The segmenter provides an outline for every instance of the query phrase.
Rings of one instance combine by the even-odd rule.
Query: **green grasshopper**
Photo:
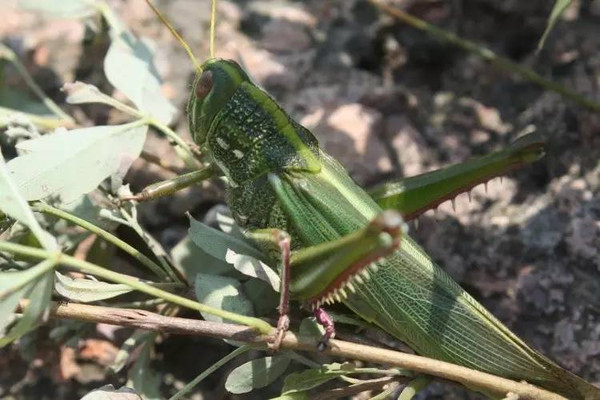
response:
[[[281,265],[282,284],[277,337],[273,345],[276,349],[288,326],[289,298],[295,299],[314,311],[317,318],[326,328],[325,340],[333,335],[333,325],[321,306],[340,301],[365,320],[375,324],[422,355],[517,380],[523,380],[576,400],[600,400],[600,390],[556,364],[527,345],[452,280],[403,230],[403,218],[410,219],[467,190],[494,177],[537,160],[544,154],[544,143],[534,135],[523,136],[504,150],[473,160],[382,186],[369,193],[353,181],[344,168],[321,149],[315,137],[286,113],[271,96],[254,84],[246,72],[234,61],[217,59],[212,56],[198,68],[187,107],[190,131],[194,141],[210,160],[209,166],[173,182],[151,186],[134,199],[145,200],[169,193],[180,187],[211,176],[224,175],[227,179],[227,202],[236,221],[265,251],[269,259]]]

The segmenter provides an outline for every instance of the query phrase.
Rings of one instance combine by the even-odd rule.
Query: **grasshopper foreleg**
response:
[[[173,194],[174,193],[185,188],[217,175],[217,170],[212,164],[198,170],[150,185],[137,194],[136,195],[123,197],[120,200],[124,201],[131,200],[142,202]]]

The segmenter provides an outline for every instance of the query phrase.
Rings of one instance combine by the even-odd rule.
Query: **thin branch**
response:
[[[476,54],[500,69],[506,70],[517,74],[523,78],[546,89],[557,93],[581,106],[596,112],[600,112],[600,103],[597,102],[573,91],[558,83],[543,77],[538,74],[531,69],[520,65],[507,58],[498,55],[491,50],[471,41],[459,37],[453,33],[430,24],[397,8],[391,6],[380,0],[368,0],[374,5],[381,10],[393,17],[415,28],[426,32],[440,41],[450,43],[471,53]]]
[[[239,347],[216,362],[187,384],[173,396],[168,400],[178,400],[189,393],[196,386],[203,380],[222,366],[231,360],[248,351],[254,348],[251,344],[246,344],[246,345]]]
[[[163,269],[148,257],[132,246],[115,236],[111,233],[90,222],[65,211],[54,207],[42,202],[37,202],[32,207],[33,210],[39,212],[55,216],[73,223],[97,235],[106,241],[114,245],[136,259],[142,264],[147,267],[153,272],[160,277],[164,278],[168,275]]]
[[[415,355],[338,340],[331,340],[330,345],[323,353],[348,359],[353,359],[394,366],[460,383],[502,396],[512,392],[519,395],[521,400],[567,400],[561,396],[525,383],[521,383],[464,367]],[[204,336],[265,345],[273,340],[273,335],[261,335],[254,330],[243,326],[175,317],[168,317],[143,310],[125,309],[78,304],[54,304],[51,309],[51,318],[68,319],[132,327],[167,333]],[[317,340],[302,338],[288,331],[282,343],[282,348],[317,353]]]
[[[167,261],[168,257],[167,253],[157,240],[147,232],[144,229],[139,223],[137,217],[137,210],[134,205],[131,209],[131,213],[130,215],[122,205],[119,210],[125,221],[127,221],[127,225],[133,229],[146,244],[156,257],[162,267],[162,269],[172,281],[186,282],[186,278],[182,275],[180,271]]]

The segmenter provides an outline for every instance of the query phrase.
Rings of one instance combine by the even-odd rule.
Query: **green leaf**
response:
[[[18,305],[21,299],[27,297],[33,286],[26,286],[16,287],[9,292],[4,292],[0,286],[0,337],[4,336],[5,329],[14,319],[14,312]],[[7,273],[0,273],[0,278],[6,283],[8,278]],[[4,282],[0,282],[1,285]]]
[[[160,392],[160,387],[162,380],[158,372],[151,368],[150,363],[153,344],[157,334],[155,332],[151,338],[144,345],[141,352],[136,361],[129,371],[127,386],[131,387],[142,396],[144,400],[158,400],[162,399]]]
[[[310,390],[338,377],[348,374],[349,372],[345,367],[346,364],[333,363],[317,369],[310,369],[297,373],[293,373],[287,376],[282,391],[283,395],[306,391]]]
[[[214,275],[221,275],[229,272],[232,270],[229,264],[210,255],[192,242],[189,236],[185,236],[171,251],[171,256],[175,265],[183,274],[189,282],[194,282],[198,273],[204,273]]]
[[[114,373],[118,373],[127,363],[130,359],[132,352],[141,346],[147,344],[147,342],[154,342],[156,335],[152,332],[141,330],[136,330],[123,344],[118,352],[112,365],[110,366],[110,370]]]
[[[226,233],[213,228],[190,217],[190,224],[189,235],[193,242],[204,251],[219,260],[223,260],[232,265],[238,271],[247,276],[258,278],[268,283],[272,289],[278,292],[280,284],[280,279],[276,271],[261,261],[263,254],[241,237],[234,233],[236,228],[239,230],[236,225],[227,221],[227,217],[221,216],[220,223],[225,224],[225,228],[233,233]]]
[[[46,318],[52,291],[53,281],[51,271],[55,265],[55,260],[45,260],[34,266],[23,271],[13,272],[0,272],[0,336],[0,347],[21,336],[31,329],[41,320]],[[12,320],[13,314],[20,300],[29,297],[30,302],[24,314],[16,325],[6,333],[5,329]]]
[[[548,19],[546,28],[538,44],[538,51],[542,49],[544,45],[549,34],[556,24],[561,16],[570,4],[572,0],[555,0],[554,6]]]
[[[243,289],[248,299],[252,302],[256,316],[264,316],[271,315],[278,305],[280,295],[271,289],[271,288],[266,282],[256,279],[250,279],[243,283]]]
[[[113,386],[109,384],[101,387],[90,392],[79,400],[143,400],[133,389],[127,387],[123,387],[117,390]]]
[[[2,106],[0,109],[0,119],[7,119],[0,123],[0,126],[8,125],[9,120],[15,118],[15,113],[19,113],[32,114],[38,116],[50,117],[54,115],[51,110],[41,101],[30,96],[22,91],[19,91],[9,87],[4,86],[0,88],[0,105]],[[0,47],[0,53],[2,50],[1,45]]]
[[[259,251],[244,240],[210,227],[196,220],[190,216],[190,223],[189,236],[196,245],[215,258],[226,261],[227,250],[230,249],[236,253],[250,256],[259,259],[263,256]]]
[[[239,238],[244,238],[243,232],[240,227],[236,224],[234,219],[232,218],[230,214],[224,214],[220,212],[216,212],[216,218],[217,222],[221,231]]]
[[[63,90],[67,95],[65,101],[70,104],[100,103],[109,105],[118,109],[123,109],[123,104],[114,98],[103,93],[94,85],[88,84],[77,81],[72,83],[68,83],[63,86]]]
[[[67,203],[94,189],[109,175],[117,187],[128,169],[141,152],[148,126],[139,121],[127,124],[115,126],[101,126],[71,130],[58,130],[54,133],[19,143],[17,147],[26,153],[10,161],[8,165],[11,175],[17,184],[22,195],[28,200],[37,200],[52,196],[59,196],[63,202]]]
[[[56,291],[62,296],[70,300],[86,303],[112,298],[132,291],[133,290],[130,286],[122,284],[117,284],[109,283],[87,279],[72,278],[55,271],[56,281]]]
[[[264,263],[257,259],[251,256],[237,253],[231,249],[227,249],[225,260],[229,263],[233,265],[235,269],[245,275],[256,278],[268,283],[274,291],[279,292],[281,281],[279,275],[274,270]]]
[[[111,231],[118,227],[118,223],[112,220],[105,218],[100,215],[103,210],[107,209],[103,207],[111,207],[106,202],[106,196],[99,190],[95,190],[88,194],[79,198],[75,201],[60,205],[60,209],[106,230]],[[106,210],[109,212],[112,210]]]
[[[254,310],[252,304],[240,290],[241,284],[239,281],[232,278],[214,275],[200,273],[196,275],[195,286],[195,290],[198,301],[207,305],[217,308],[248,316],[254,316]],[[206,313],[201,314],[207,321],[223,322],[223,319],[217,316]]]
[[[0,348],[17,339],[46,320],[48,316],[53,284],[52,274],[46,273],[38,280],[33,284],[29,296],[29,304],[18,323],[13,327],[10,330],[4,337],[0,338]],[[46,260],[47,264],[43,267],[53,266],[54,263]]]
[[[300,325],[299,330],[299,336],[304,337],[319,339],[324,335],[325,331],[324,327],[316,322],[316,319],[313,317],[308,317],[303,319]]]
[[[47,17],[58,18],[84,18],[95,14],[97,11],[93,0],[62,0],[58,1],[54,0],[20,0],[17,4],[23,9],[30,11],[43,12]]]
[[[42,246],[48,250],[54,250],[58,248],[56,240],[41,228],[29,206],[25,200],[21,195],[14,181],[11,177],[8,168],[0,151],[0,210],[29,228],[36,237]]]
[[[255,389],[264,387],[270,384],[283,374],[289,365],[290,358],[285,355],[279,355],[272,357],[266,357],[253,360],[241,365],[232,371],[227,378],[225,386],[230,393],[237,394],[247,393]]]
[[[119,34],[114,36],[104,62],[104,70],[108,80],[113,86],[125,94],[136,106],[139,110],[152,116],[164,124],[168,124],[176,113],[176,109],[162,94],[159,76],[153,63],[153,51],[148,43],[137,38],[127,31],[123,31]]]

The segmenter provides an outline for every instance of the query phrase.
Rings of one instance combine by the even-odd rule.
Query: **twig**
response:
[[[330,345],[323,353],[348,359],[360,360],[403,368],[420,373],[458,382],[502,396],[511,392],[519,395],[521,400],[567,400],[561,396],[525,383],[521,383],[464,367],[415,355],[338,340],[331,340]],[[262,335],[247,327],[231,324],[164,316],[143,310],[113,308],[79,304],[59,304],[53,303],[50,316],[59,319],[68,319],[125,326],[175,334],[205,336],[265,345],[274,339],[271,335]],[[289,331],[282,343],[282,348],[317,353],[317,340],[299,337]]]
[[[518,74],[523,78],[548,90],[553,91],[581,106],[596,112],[600,112],[600,103],[585,97],[573,91],[558,83],[542,77],[531,69],[520,65],[504,57],[499,56],[491,50],[471,41],[461,38],[450,32],[430,24],[397,8],[391,6],[380,0],[368,0],[374,5],[391,16],[415,28],[426,32],[440,41],[450,43],[481,57],[493,65],[505,70]]]
[[[167,276],[166,272],[158,265],[148,257],[127,243],[123,241],[109,232],[88,221],[78,217],[65,211],[51,206],[42,202],[37,202],[32,206],[32,210],[35,211],[55,216],[75,224],[97,235],[106,241],[112,244],[133,257],[153,272],[158,276],[163,278]]]
[[[158,260],[162,269],[172,281],[186,282],[186,279],[181,272],[170,263],[168,262],[169,256],[160,243],[139,224],[137,216],[137,210],[134,205],[131,209],[131,214],[121,205],[118,209],[129,227],[131,227],[146,244]]]

